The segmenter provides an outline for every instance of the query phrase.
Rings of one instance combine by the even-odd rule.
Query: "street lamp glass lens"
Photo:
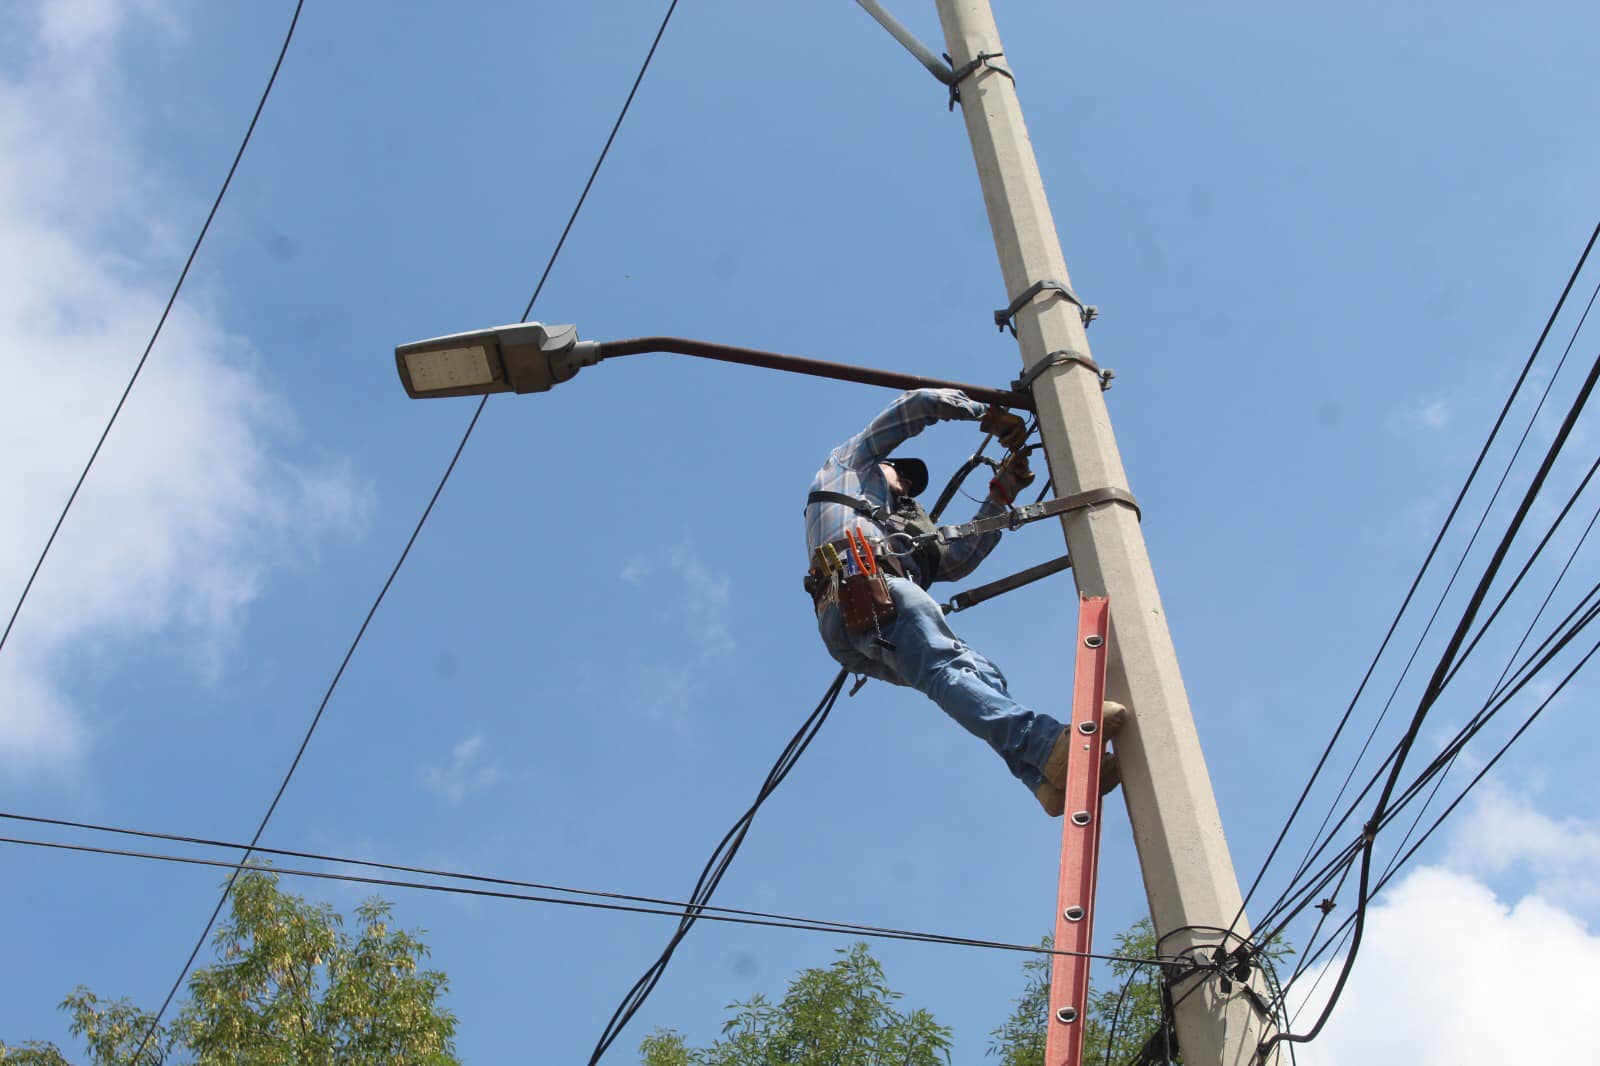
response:
[[[486,349],[480,345],[407,354],[404,359],[415,392],[427,392],[450,388],[491,384],[493,377]]]

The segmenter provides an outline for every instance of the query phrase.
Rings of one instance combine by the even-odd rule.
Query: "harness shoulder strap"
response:
[[[863,497],[824,490],[814,490],[807,496],[807,506],[818,503],[832,503],[848,507],[870,518],[875,518],[886,513],[886,509],[869,501]]]

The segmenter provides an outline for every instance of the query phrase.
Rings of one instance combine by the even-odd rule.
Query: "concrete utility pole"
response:
[[[1132,719],[1116,740],[1125,796],[1162,957],[1210,958],[1241,907],[1241,896],[1137,515],[1131,505],[1113,502],[1070,513],[1062,519],[1080,594],[1108,597],[1111,629],[1106,697],[1128,706]],[[1059,352],[1069,356],[1041,372],[1032,386],[1051,475],[1058,497],[1103,488],[1128,489],[1098,377],[1090,360],[1083,313],[1075,299],[1012,79],[1006,73],[1001,43],[988,0],[936,0],[949,52],[958,74],[977,61],[958,86],[1009,302],[1041,282],[1054,282],[1067,292],[1046,286],[1016,311],[1014,322],[1025,369],[1037,368]],[[1243,1066],[1254,1061],[1261,1040],[1276,1030],[1235,980],[1227,994],[1216,974],[1202,974],[1175,985],[1176,1023],[1185,1063]],[[1264,987],[1255,975],[1250,983],[1259,993]],[[1236,933],[1249,933],[1241,917]]]

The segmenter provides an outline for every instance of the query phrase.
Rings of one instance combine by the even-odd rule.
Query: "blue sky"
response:
[[[1596,218],[1592,5],[1362,4],[1309,12],[1262,4],[1085,7],[1018,1],[997,12],[1076,288],[1102,310],[1090,340],[1117,377],[1109,401],[1240,876],[1253,875],[1375,647]],[[662,16],[663,4],[389,5],[309,2],[274,95],[177,308],[0,657],[0,809],[231,839],[247,838],[467,422],[471,401],[410,402],[393,375],[394,344],[518,318]],[[264,840],[269,844],[678,898],[833,674],[799,587],[803,492],[826,451],[881,409],[892,393],[661,356],[593,367],[549,396],[495,399],[344,678]],[[1017,375],[1018,354],[989,318],[1003,293],[965,137],[940,88],[853,4],[774,5],[684,2],[533,316],[577,325],[590,339],[676,334],[1000,386]],[[0,599],[9,609],[153,324],[265,81],[293,5],[29,0],[0,15],[0,457],[10,498],[0,528]],[[1399,1049],[1418,1061],[1503,1061],[1487,1025],[1521,997],[1553,1041],[1600,953],[1593,681],[1580,677],[1389,900],[1316,1062],[1354,1062]],[[997,762],[920,697],[874,684],[841,706],[759,821],[718,897],[727,905],[1028,942],[1049,928],[1059,834]],[[214,871],[13,848],[4,850],[0,1039],[68,1039],[56,1003],[76,985],[159,1003],[216,898]],[[582,1061],[616,1002],[669,934],[663,920],[391,892],[452,979],[465,1060]],[[654,1025],[710,1039],[724,1007],[831,958],[835,937],[701,925],[609,1060],[621,1062]],[[1053,712],[1068,701],[1074,590],[1061,577],[960,617],[959,632],[1002,665],[1021,699]],[[1018,986],[1014,955],[883,943],[891,983],[958,1030],[957,1061],[975,1061]],[[1102,866],[1101,943],[1144,911],[1125,815],[1111,804]],[[980,574],[994,577],[1059,553],[1059,536],[1043,524],[1009,537]],[[917,442],[939,484],[977,441],[957,425]],[[1500,947],[1549,984],[1493,982]],[[931,4],[894,7],[925,41],[940,40]],[[364,893],[319,882],[303,888],[348,910]],[[1462,1010],[1420,993],[1447,980]],[[1593,455],[1592,422],[1571,451]]]

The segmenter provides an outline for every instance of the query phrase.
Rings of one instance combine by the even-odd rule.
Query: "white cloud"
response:
[[[488,788],[502,777],[498,766],[484,754],[484,739],[481,734],[466,738],[452,747],[450,761],[445,766],[425,766],[421,774],[423,783],[452,806],[459,806],[470,794]]]
[[[1448,424],[1450,412],[1448,403],[1442,399],[1435,399],[1425,403],[1413,413],[1414,420],[1422,427],[1431,430],[1441,430]]]
[[[1505,1063],[1585,1061],[1582,1038],[1575,1038],[1571,1020],[1584,1018],[1593,998],[1591,981],[1600,963],[1600,939],[1571,907],[1593,902],[1592,890],[1573,892],[1573,885],[1593,885],[1600,872],[1600,830],[1593,824],[1550,818],[1502,791],[1486,795],[1462,820],[1444,866],[1417,869],[1371,907],[1363,944],[1344,994],[1319,1039],[1298,1051],[1302,1066],[1338,1066],[1397,1061],[1426,1066],[1501,1066]],[[1511,903],[1482,879],[1524,870],[1534,874],[1534,887]],[[1334,981],[1331,973],[1299,1017],[1302,1028],[1315,1018]],[[1291,992],[1310,989],[1319,973],[1311,972]]]
[[[81,755],[94,737],[94,713],[73,704],[66,684],[92,654],[114,652],[120,638],[182,632],[201,670],[216,670],[243,611],[292,542],[361,521],[367,500],[347,472],[296,465],[282,455],[297,433],[293,418],[261,373],[251,344],[226,329],[217,310],[191,297],[179,301],[55,544],[0,657],[0,766],[16,771],[60,763]],[[0,603],[7,616],[160,314],[185,249],[174,248],[160,210],[170,202],[123,138],[111,101],[119,97],[114,36],[127,20],[161,15],[157,5],[80,1],[7,6],[5,32],[26,42],[26,61],[0,76],[0,468],[7,522],[0,524]]]
[[[1532,894],[1581,914],[1600,912],[1600,826],[1573,819],[1553,819],[1534,808],[1527,800],[1500,786],[1486,783],[1475,794],[1477,798],[1463,829],[1454,835],[1445,861],[1450,868],[1487,878],[1522,868],[1533,878]]]
[[[663,549],[653,556],[635,556],[626,563],[618,575],[620,580],[640,588],[664,571],[676,579],[673,603],[682,629],[697,649],[702,660],[713,658],[734,650],[735,642],[729,622],[733,585],[727,576],[714,577],[694,546],[686,540]]]

